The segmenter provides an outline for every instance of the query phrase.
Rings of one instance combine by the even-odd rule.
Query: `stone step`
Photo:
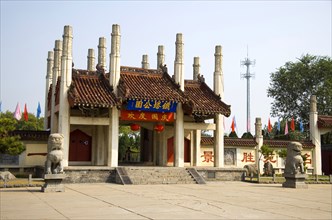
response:
[[[184,168],[164,167],[123,167],[123,169],[133,184],[145,184],[143,185],[150,184],[194,184],[197,182],[190,172]]]

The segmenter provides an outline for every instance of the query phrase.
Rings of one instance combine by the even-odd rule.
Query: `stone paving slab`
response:
[[[209,182],[204,185],[193,184],[159,185],[138,185],[96,184],[65,184],[65,192],[42,193],[40,187],[12,188],[5,188],[0,190],[0,219],[99,219],[332,219],[332,184],[316,184],[308,185],[308,189],[300,189],[284,188],[279,184],[256,184],[241,182]]]

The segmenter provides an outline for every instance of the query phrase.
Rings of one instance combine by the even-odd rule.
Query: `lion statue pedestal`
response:
[[[63,170],[63,141],[64,137],[62,134],[55,133],[51,134],[50,134],[48,142],[48,150],[47,159],[45,163],[45,172],[44,179],[45,183],[42,187],[42,192],[64,192],[65,190],[63,183],[62,185],[62,180],[66,177]]]
[[[285,171],[283,175],[287,181],[282,184],[283,187],[290,188],[308,188],[308,187],[305,183],[305,179],[307,175],[305,174],[304,169],[304,163],[303,159],[301,155],[302,148],[302,144],[298,142],[290,142],[287,147],[287,154],[285,167]]]

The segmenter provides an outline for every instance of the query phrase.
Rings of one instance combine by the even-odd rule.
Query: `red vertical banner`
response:
[[[28,121],[28,115],[27,106],[25,102],[24,113],[23,112],[24,117],[24,120],[27,121]]]
[[[292,118],[291,122],[290,127],[292,131],[295,131],[295,125],[294,118]]]
[[[268,124],[268,131],[270,134],[272,130],[272,126],[270,120],[270,119],[269,117]]]

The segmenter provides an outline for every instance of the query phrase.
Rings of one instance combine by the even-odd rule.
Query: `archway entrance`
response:
[[[91,152],[92,144],[91,146],[92,137],[88,135],[81,131],[81,130],[78,129],[73,131],[70,133],[70,137],[69,156],[69,161],[82,161],[84,162],[91,161]]]
[[[171,163],[174,162],[174,137],[172,137],[167,140],[167,162]],[[184,138],[184,162],[186,163],[190,163],[190,140]]]

